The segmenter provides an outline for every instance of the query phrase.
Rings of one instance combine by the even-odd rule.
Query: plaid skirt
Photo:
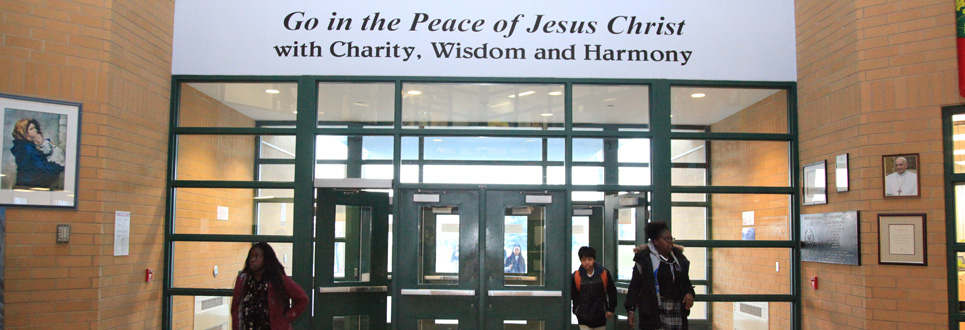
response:
[[[660,320],[663,325],[662,330],[682,330],[683,328],[684,317],[682,313],[682,302],[679,300],[674,300],[662,297],[659,306],[660,316],[659,314]]]

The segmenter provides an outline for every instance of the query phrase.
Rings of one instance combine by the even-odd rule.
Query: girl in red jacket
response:
[[[291,322],[304,312],[308,303],[307,296],[301,287],[288,277],[271,246],[263,241],[252,246],[248,253],[244,268],[236,279],[231,307],[232,325],[232,330],[292,330]]]

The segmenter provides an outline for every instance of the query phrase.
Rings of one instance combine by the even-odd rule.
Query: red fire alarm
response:
[[[817,290],[818,288],[818,278],[815,276],[810,278],[810,285],[812,289]]]
[[[150,282],[152,279],[153,281],[153,271],[150,269],[146,269],[145,272],[145,282]]]

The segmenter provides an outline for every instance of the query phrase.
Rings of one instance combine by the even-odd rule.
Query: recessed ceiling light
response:
[[[355,104],[353,105],[365,107],[369,107],[371,106],[362,102],[356,102],[352,104]]]
[[[540,116],[546,117],[553,116],[553,113],[544,113],[540,114]]]
[[[704,93],[694,93],[690,95],[692,96],[690,97],[695,98],[702,98],[706,96]]]
[[[275,89],[268,89],[264,91],[267,93],[272,94],[276,94],[280,93],[280,91]]]
[[[549,92],[548,95],[554,96],[558,96],[564,94],[560,91],[552,91],[554,92]]]
[[[510,98],[514,98],[517,96],[514,94],[512,95],[507,96]]]
[[[520,93],[519,96],[525,96],[530,95],[535,93],[535,91],[528,91],[526,92]]]
[[[440,139],[434,139],[431,141],[436,142],[441,142],[444,140]]]
[[[407,94],[412,95],[421,95],[422,93],[421,91],[415,90],[411,90],[407,92]]]
[[[602,102],[611,102],[616,100],[616,98],[609,98],[602,100]]]
[[[293,111],[292,110],[293,114],[297,114],[297,111]]]

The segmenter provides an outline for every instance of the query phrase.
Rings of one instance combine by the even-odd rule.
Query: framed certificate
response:
[[[927,250],[925,220],[926,214],[879,214],[878,219],[879,251],[879,264],[922,265],[927,266]]]

